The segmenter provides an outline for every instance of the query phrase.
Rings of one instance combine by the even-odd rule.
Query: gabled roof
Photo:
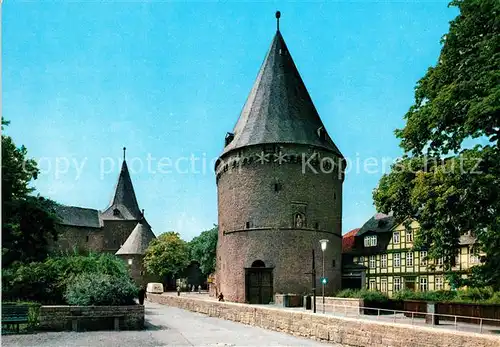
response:
[[[360,229],[356,235],[362,235],[369,232],[381,233],[391,231],[391,230],[395,223],[395,219],[392,215],[388,215],[381,213],[377,213],[367,221]]]
[[[361,228],[356,228],[343,235],[342,240],[342,252],[347,252],[351,251],[354,245],[355,239],[355,237],[360,229]]]
[[[129,236],[125,242],[121,247],[115,254],[118,255],[144,255],[147,248],[152,240],[156,238],[152,231],[150,226],[143,217],[138,223]]]
[[[55,211],[60,220],[59,224],[63,225],[84,227],[99,228],[101,227],[99,215],[99,211],[95,209],[84,208],[75,206],[55,205]]]
[[[124,220],[140,220],[142,215],[138,205],[133,186],[125,158],[123,161],[121,170],[116,187],[113,199],[110,206],[102,213],[102,219],[107,220],[111,219]]]
[[[239,118],[233,131],[234,137],[224,149],[223,154],[235,149],[251,145],[271,143],[290,143],[317,146],[336,153],[342,156],[339,150],[327,133],[316,109],[292,58],[279,29],[276,33]]]

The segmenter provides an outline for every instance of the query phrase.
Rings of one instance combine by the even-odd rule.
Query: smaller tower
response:
[[[149,225],[143,216],[131,233],[125,242],[115,254],[126,261],[129,267],[131,277],[135,280],[138,285],[144,285],[151,281],[151,278],[147,275],[143,265],[143,261],[145,253],[151,241],[156,238]]]

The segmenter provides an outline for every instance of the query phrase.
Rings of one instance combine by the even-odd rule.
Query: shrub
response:
[[[336,297],[347,298],[360,298],[368,302],[388,302],[388,296],[381,292],[377,291],[363,289],[359,290],[351,289],[344,289],[336,294]]]
[[[487,287],[483,288],[470,288],[463,290],[456,290],[457,295],[456,297],[456,301],[465,303],[468,302],[472,303],[477,302],[483,302],[488,300],[493,297],[495,293],[492,288]]]
[[[50,257],[44,262],[25,264],[16,264],[2,271],[2,299],[11,301],[22,300],[33,301],[45,304],[66,304],[65,295],[68,285],[74,282],[75,278],[82,274],[88,273],[109,275],[115,278],[129,281],[129,274],[124,262],[113,255],[109,254],[91,254],[86,256],[82,255],[73,255]]]
[[[65,296],[67,302],[71,305],[79,305],[83,306],[96,305],[131,305],[135,304],[134,300],[137,293],[137,289],[134,283],[127,277],[119,277],[101,273],[97,274],[84,273],[75,277],[72,282],[67,285]]]

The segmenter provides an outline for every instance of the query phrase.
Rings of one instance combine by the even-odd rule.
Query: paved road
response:
[[[313,340],[299,338],[286,334],[267,330],[190,312],[175,308],[146,302],[146,319],[147,329],[143,331],[122,331],[118,332],[108,331],[77,333],[73,332],[41,333],[30,335],[18,335],[2,336],[2,345],[10,347],[18,346],[27,347],[112,347],[116,346],[129,347],[190,346],[323,346],[327,345]]]

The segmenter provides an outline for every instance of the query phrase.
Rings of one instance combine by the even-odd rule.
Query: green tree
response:
[[[189,244],[190,248],[190,252],[191,260],[197,261],[200,265],[201,272],[205,275],[209,275],[215,271],[216,259],[216,252],[218,236],[218,226],[214,225],[212,229],[204,231],[198,236],[192,239]]]
[[[37,178],[39,172],[35,160],[27,158],[27,149],[23,146],[17,147],[11,137],[2,134],[2,266],[7,267],[15,261],[29,262],[42,260],[47,256],[49,239],[57,239],[56,225],[57,219],[54,208],[55,202],[39,196],[32,196],[33,188],[29,185],[31,181]],[[8,121],[2,120],[2,130],[8,125]]]
[[[403,129],[396,130],[396,136],[401,139],[401,147],[407,152],[400,161],[394,164],[390,173],[383,176],[373,195],[377,209],[388,214],[391,210],[398,221],[418,220],[421,228],[416,238],[415,247],[428,249],[430,258],[444,257],[445,268],[450,269],[454,264],[461,234],[470,231],[477,237],[479,249],[487,253],[482,266],[474,267],[469,285],[491,285],[500,290],[500,57],[500,2],[496,0],[455,0],[449,5],[458,7],[460,13],[450,24],[449,32],[442,38],[442,49],[437,64],[429,69],[425,75],[417,84],[415,92],[415,102],[405,116],[406,124]],[[472,139],[485,143],[468,149],[465,142]]]
[[[175,276],[182,272],[189,264],[189,248],[187,243],[181,239],[178,233],[171,231],[159,235],[157,239],[152,240],[145,254],[144,261],[144,265],[148,273],[164,278],[167,276]]]

